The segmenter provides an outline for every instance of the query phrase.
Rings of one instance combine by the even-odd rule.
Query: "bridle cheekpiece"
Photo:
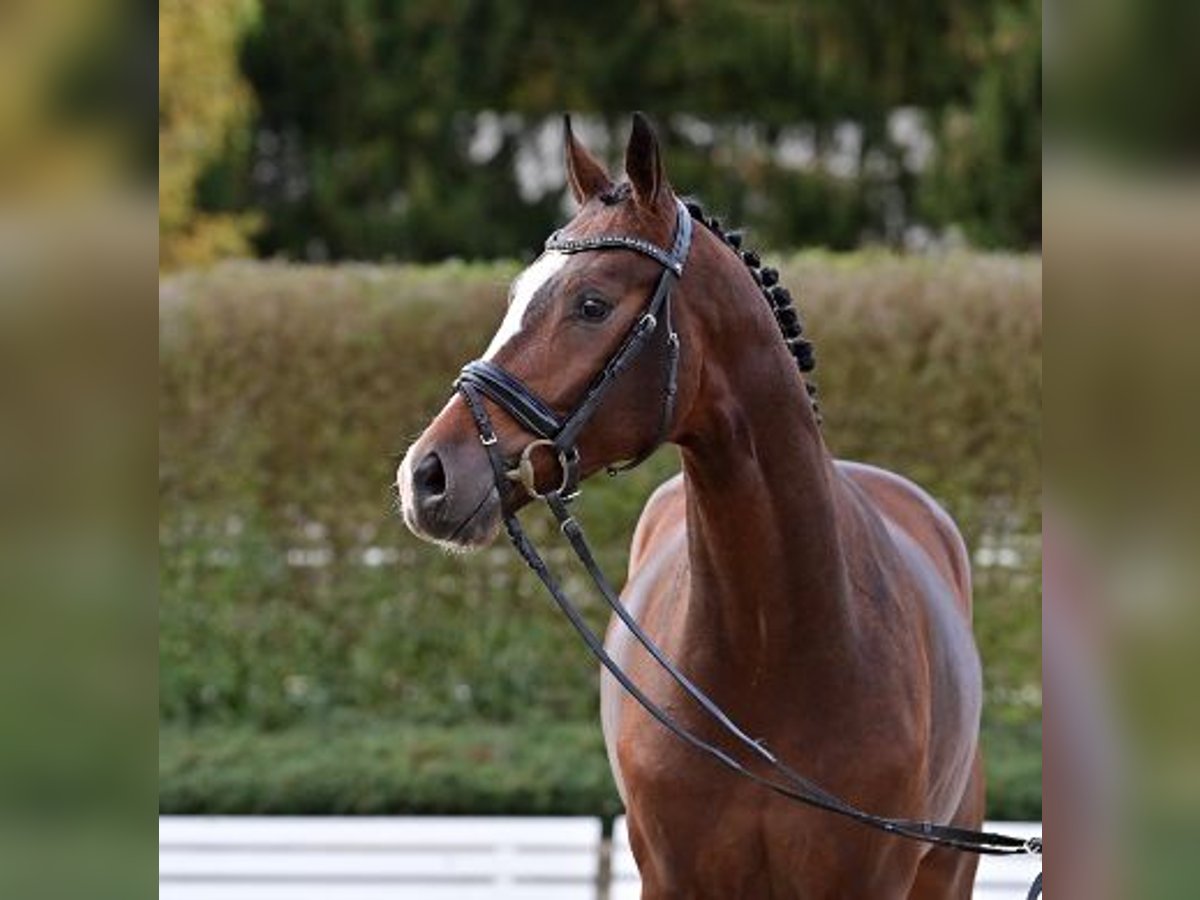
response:
[[[632,459],[608,466],[609,475],[636,467],[665,441],[674,416],[680,343],[671,312],[672,286],[681,279],[691,246],[693,220],[682,202],[675,198],[676,217],[672,247],[668,251],[643,238],[621,235],[602,235],[574,238],[557,231],[545,242],[545,251],[569,254],[594,251],[629,250],[654,260],[663,268],[653,292],[625,338],[568,414],[560,416],[519,378],[488,359],[477,359],[464,366],[455,385],[470,410],[480,437],[491,459],[502,504],[507,484],[520,483],[532,498],[553,494],[566,503],[578,495],[580,476],[579,436],[619,376],[643,350],[662,324],[666,333],[664,395],[657,439]],[[517,464],[510,467],[500,453],[492,424],[480,395],[491,400],[528,431],[538,436],[522,450]],[[547,492],[538,491],[533,454],[542,448],[555,454],[562,473],[561,484]]]

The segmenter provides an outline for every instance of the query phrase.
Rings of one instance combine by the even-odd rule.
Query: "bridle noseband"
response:
[[[570,238],[557,231],[545,242],[545,250],[569,254],[591,251],[630,250],[655,260],[663,269],[643,311],[612,356],[568,414],[560,417],[525,382],[488,359],[477,359],[464,366],[454,386],[464,398],[495,467],[499,454],[490,420],[479,395],[486,396],[537,438],[523,449],[518,463],[510,468],[500,459],[504,483],[520,482],[531,497],[546,497],[537,488],[533,454],[541,447],[553,452],[563,473],[560,485],[550,491],[566,503],[577,495],[580,476],[578,437],[622,372],[637,358],[661,324],[666,333],[664,395],[657,439],[630,460],[607,467],[610,475],[636,467],[666,439],[674,417],[680,342],[674,327],[671,306],[672,287],[682,276],[691,245],[693,221],[685,206],[676,198],[676,218],[673,245],[667,251],[642,238],[614,235]],[[503,503],[505,484],[497,483]]]

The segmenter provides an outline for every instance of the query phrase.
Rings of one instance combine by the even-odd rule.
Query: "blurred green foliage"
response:
[[[981,246],[1021,247],[1041,243],[1042,147],[1041,107],[1042,61],[1040,6],[1036,11],[1017,4],[997,4],[993,27],[975,51],[981,65],[966,102],[953,102],[942,110],[937,154],[919,186],[918,206],[934,221],[958,223],[972,242]]]
[[[851,248],[866,242],[901,243],[912,223],[939,230],[955,224],[980,246],[1026,248],[1040,244],[1041,0],[895,0],[814,0],[801,4],[765,0],[736,4],[713,0],[560,4],[434,0],[391,2],[224,0],[218,4],[169,3],[163,9],[163,58],[188,63],[162,66],[163,168],[170,214],[164,225],[164,261],[198,259],[196,224],[227,225],[264,255],[307,260],[489,258],[516,256],[536,248],[560,215],[564,182],[557,169],[558,117],[566,110],[585,116],[585,135],[610,164],[618,164],[631,108],[650,111],[667,143],[671,179],[754,229],[767,246]],[[217,233],[206,246],[213,259],[237,250]]]
[[[622,808],[609,772],[598,722],[545,723],[536,728],[474,723],[452,728],[349,718],[264,735],[250,728],[163,729],[160,741],[160,810],[165,814],[433,814],[616,815]]]
[[[1200,31],[1200,4],[1154,0],[1104,0],[1078,12],[1065,9],[1049,18],[1054,37],[1053,53],[1047,54],[1046,104],[1056,150],[1072,149],[1093,161],[1121,162],[1120,171],[1145,171],[1157,168],[1162,175],[1193,172],[1200,149],[1200,119],[1194,112],[1200,105],[1200,55],[1194,51]]]
[[[340,716],[267,734],[245,726],[164,727],[160,736],[160,810],[163,814],[350,815],[618,815],[624,810],[609,771],[599,721],[547,723],[535,727],[476,723],[450,727],[350,716]],[[989,816],[1006,820],[1041,820],[1040,723],[1031,723],[1023,729],[985,728],[982,739],[989,762]]]
[[[240,41],[256,18],[256,0],[206,0],[202,4],[183,0],[165,0],[160,5],[159,50],[159,207],[161,264],[171,267],[200,263],[221,257],[247,254],[258,217],[253,211],[216,208],[204,195],[203,183],[214,167],[234,165],[247,161],[254,103],[252,90],[240,74],[236,55]]]
[[[160,289],[160,705],[173,753],[186,754],[190,732],[214,748],[227,736],[249,761],[227,766],[217,751],[164,761],[164,801],[174,809],[207,809],[199,784],[242,778],[243,787],[222,787],[222,809],[268,807],[250,785],[291,730],[359,731],[368,720],[418,737],[464,726],[537,734],[576,722],[590,730],[577,755],[603,772],[597,735],[597,671],[533,579],[505,544],[468,556],[450,556],[410,537],[394,512],[391,488],[398,455],[444,402],[457,367],[484,346],[498,322],[514,264],[312,267],[241,262],[167,278]],[[976,630],[985,666],[987,729],[1005,749],[988,762],[1008,798],[1040,796],[1040,431],[1041,263],[1036,258],[969,255],[910,260],[880,253],[837,256],[810,253],[787,259],[780,269],[808,315],[817,350],[827,440],[837,454],[891,467],[928,487],[957,518],[976,557]],[[606,569],[619,578],[638,511],[651,490],[677,466],[673,451],[665,450],[623,480],[599,479],[580,501],[580,515]],[[604,623],[604,611],[547,522],[530,513],[531,530],[594,624]],[[390,800],[330,799],[328,809],[383,803],[403,805],[409,769],[379,788]],[[250,751],[245,734],[277,732],[281,742]],[[454,793],[419,808],[466,809]],[[537,738],[512,738],[513,753],[525,760]],[[325,741],[313,739],[295,753],[326,754]],[[337,763],[359,772],[349,744]],[[329,797],[333,787],[314,787],[306,797]],[[580,809],[576,795],[557,809]]]

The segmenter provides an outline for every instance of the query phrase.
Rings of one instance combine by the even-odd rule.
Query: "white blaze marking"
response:
[[[532,300],[538,291],[568,260],[567,254],[552,251],[544,254],[518,276],[514,284],[513,297],[501,324],[484,354],[483,359],[491,359],[519,332],[526,312]]]

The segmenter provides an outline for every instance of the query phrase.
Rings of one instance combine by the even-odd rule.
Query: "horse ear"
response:
[[[603,167],[574,136],[569,116],[564,116],[564,145],[567,179],[575,200],[581,205],[585,204],[588,200],[611,187],[611,179]]]
[[[669,193],[664,167],[657,137],[647,118],[640,112],[634,112],[632,129],[625,157],[625,169],[637,200],[647,206],[653,206],[661,197]]]

